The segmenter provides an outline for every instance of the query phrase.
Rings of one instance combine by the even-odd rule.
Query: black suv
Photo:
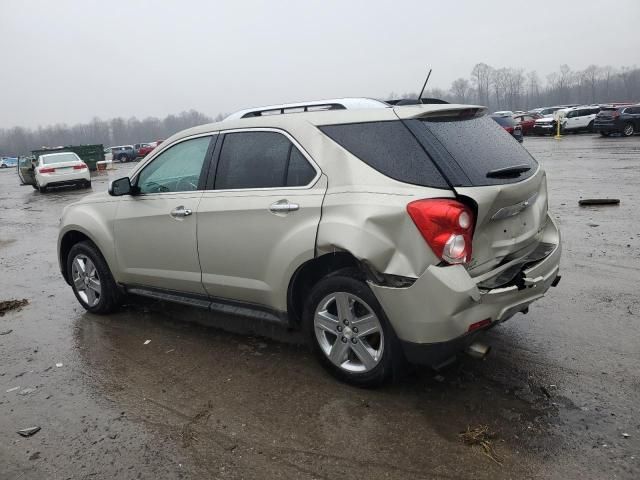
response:
[[[613,133],[620,133],[624,136],[628,137],[640,131],[640,104],[628,106],[611,106],[603,107],[596,117],[594,124],[594,130],[604,136],[608,136]]]

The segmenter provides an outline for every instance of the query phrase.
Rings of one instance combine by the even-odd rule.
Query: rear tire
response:
[[[124,297],[117,285],[104,258],[95,245],[87,240],[73,245],[66,260],[67,266],[67,273],[74,293],[80,304],[91,313],[106,314],[116,311],[121,305]]]
[[[85,188],[89,189],[92,188],[92,184],[91,181],[87,181],[85,184]]]
[[[359,387],[375,387],[385,383],[395,376],[404,362],[400,344],[382,308],[367,284],[353,275],[357,270],[345,269],[323,278],[313,287],[305,304],[303,315],[303,325],[314,352],[322,365],[333,375],[340,380]]]
[[[120,163],[124,163],[128,161],[128,157],[125,155],[121,155],[116,158],[118,159]]]
[[[594,121],[592,121],[588,124],[587,129],[587,131],[591,133],[594,133]]]
[[[39,184],[37,188],[40,193],[46,193],[47,189],[47,187],[45,186],[39,186]]]
[[[634,127],[634,126],[631,122],[627,122],[629,123],[626,123],[622,131],[623,136],[628,137],[633,136],[635,132]]]

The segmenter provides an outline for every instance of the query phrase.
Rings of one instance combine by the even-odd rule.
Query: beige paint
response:
[[[319,174],[311,187],[290,189],[257,189],[156,194],[133,197],[92,196],[64,210],[60,236],[73,228],[86,233],[98,245],[118,282],[167,288],[249,302],[285,311],[288,283],[296,269],[315,256],[346,250],[379,272],[417,279],[410,288],[398,288],[370,284],[401,340],[428,343],[448,340],[465,332],[469,324],[489,317],[500,322],[543,295],[558,272],[560,241],[558,229],[547,213],[546,179],[542,168],[526,181],[504,186],[457,188],[458,193],[473,198],[478,204],[478,218],[474,240],[473,269],[457,266],[441,266],[405,211],[408,202],[423,198],[456,198],[452,190],[419,187],[392,180],[362,162],[320,132],[318,125],[418,117],[460,105],[424,105],[405,107],[289,114],[236,120],[201,126],[176,134],[161,145],[134,169],[131,178],[173,144],[194,136],[243,128],[275,129],[291,136],[308,158],[316,162]],[[525,247],[539,240],[557,244],[555,252],[534,268],[535,286],[522,291],[481,293],[476,284],[504,269],[495,265],[507,255],[521,259],[531,250]],[[501,208],[518,204],[537,191],[537,199],[517,216],[501,220],[490,219]],[[269,205],[283,199],[299,204],[300,210],[284,214],[270,213]],[[169,217],[170,210],[181,205],[194,211],[194,215],[179,220]]]

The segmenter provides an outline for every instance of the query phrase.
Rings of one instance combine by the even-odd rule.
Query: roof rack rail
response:
[[[243,110],[233,113],[224,119],[228,120],[261,117],[265,116],[318,111],[359,109],[368,108],[389,108],[388,104],[381,101],[368,98],[342,98],[335,99],[305,102],[266,106]]]
[[[344,105],[336,103],[328,103],[324,104],[304,105],[299,106],[275,108],[274,109],[256,110],[245,113],[241,118],[246,118],[255,117],[278,114],[306,112],[310,111],[339,110],[343,110],[347,108]]]

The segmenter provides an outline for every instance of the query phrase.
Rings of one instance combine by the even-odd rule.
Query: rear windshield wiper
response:
[[[531,166],[525,164],[516,165],[497,169],[492,170],[487,173],[485,177],[492,178],[501,178],[516,177],[523,173],[531,170]]]

